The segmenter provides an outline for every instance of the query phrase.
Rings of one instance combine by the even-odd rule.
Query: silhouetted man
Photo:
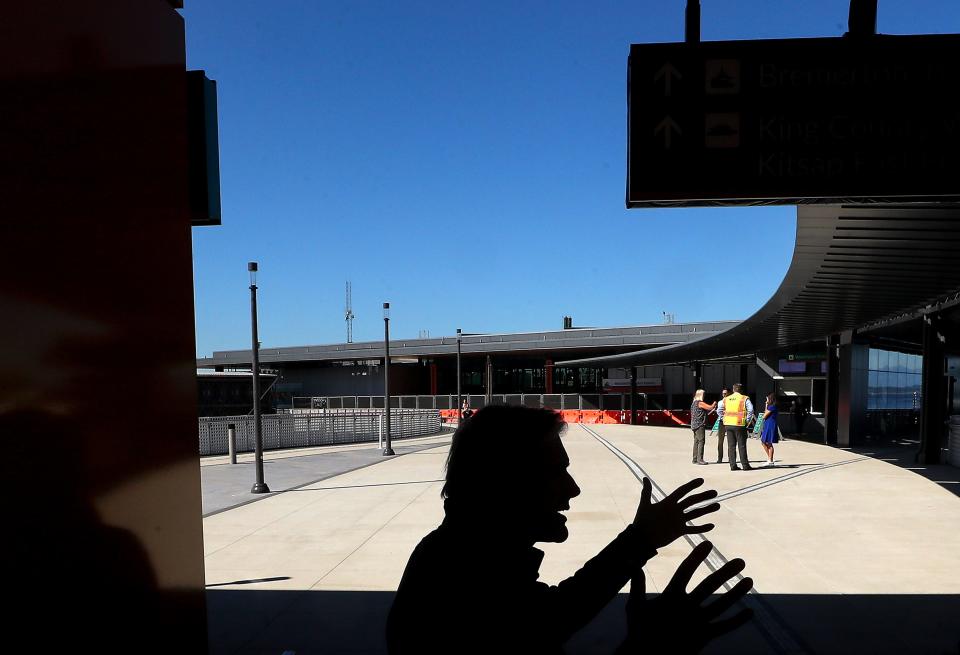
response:
[[[690,509],[717,496],[714,490],[686,496],[704,480],[689,481],[658,504],[651,503],[651,482],[645,479],[635,521],[573,576],[553,587],[538,581],[543,553],[532,546],[537,542],[563,542],[568,535],[563,512],[581,491],[567,471],[569,460],[559,437],[564,425],[556,411],[490,405],[482,409],[456,431],[447,463],[443,523],[420,542],[408,562],[387,623],[388,649],[392,655],[431,653],[560,653],[564,642],[593,618],[633,576],[638,594],[628,603],[629,636],[617,653],[637,652],[659,637],[664,643],[676,637],[668,632],[683,631],[679,644],[700,644],[678,652],[694,652],[713,634],[731,629],[750,618],[746,609],[725,622],[712,621],[750,589],[752,583],[747,577],[708,608],[700,608],[702,590],[710,587],[707,596],[744,568],[742,560],[735,560],[712,575],[691,594],[685,593],[686,582],[710,549],[709,545],[693,552],[682,565],[663,598],[644,603],[641,566],[661,548],[683,535],[710,531],[714,525],[689,526],[689,522],[719,509],[717,503]]]

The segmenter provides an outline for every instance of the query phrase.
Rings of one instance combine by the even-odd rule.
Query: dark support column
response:
[[[839,355],[839,339],[837,334],[827,338],[827,369],[825,419],[824,439],[826,444],[836,445],[837,441],[838,415],[837,409],[839,397],[840,376]]]
[[[545,393],[549,394],[553,394],[553,380],[554,366],[553,361],[548,359],[545,364]]]
[[[695,362],[693,366],[694,386],[694,390],[702,388],[702,380],[703,366],[701,362]]]
[[[630,371],[630,418],[629,425],[636,425],[636,408],[637,386],[637,366],[631,366]]]
[[[861,444],[865,435],[868,379],[869,347],[865,344],[852,343],[852,334],[848,332],[840,336],[840,349],[838,378],[837,427],[837,446],[848,446]]]
[[[438,392],[437,387],[438,386],[437,381],[438,376],[437,373],[437,366],[436,362],[431,362],[429,366],[430,376],[430,393],[432,396],[436,396]]]
[[[929,315],[922,318],[923,351],[921,396],[922,400],[920,434],[921,442],[917,457],[918,463],[929,464],[940,464],[943,437],[945,429],[945,408],[944,345],[939,327],[940,319],[939,315]]]
[[[181,653],[208,652],[200,468],[198,464],[196,354],[188,147],[188,115],[183,18],[169,2],[71,2],[32,0],[4,10],[0,33],[5,56],[0,59],[3,178],[0,242],[4,254],[0,279],[0,433],[4,448],[4,537],[0,546],[9,603],[4,611],[2,651]]]

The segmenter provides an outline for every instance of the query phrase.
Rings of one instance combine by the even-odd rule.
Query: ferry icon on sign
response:
[[[740,146],[740,115],[736,113],[726,113],[724,114],[707,114],[705,122],[705,144],[707,148],[735,148]]]
[[[740,92],[740,61],[735,59],[719,59],[717,60],[707,60],[705,66],[705,73],[706,93],[711,95],[730,94],[736,94]]]

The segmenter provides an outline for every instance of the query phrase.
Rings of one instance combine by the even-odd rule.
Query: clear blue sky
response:
[[[626,61],[630,43],[682,41],[684,0],[474,1],[186,0],[187,62],[218,82],[223,226],[193,229],[198,354],[250,346],[247,260],[260,261],[260,337],[265,347],[345,342],[344,282],[353,281],[354,340],[382,339],[381,302],[392,302],[392,334],[401,337],[452,335],[458,326],[471,333],[560,329],[563,315],[572,315],[576,325],[611,326],[659,323],[665,310],[682,322],[746,318],[771,296],[785,273],[794,246],[794,208],[624,210]],[[832,36],[845,32],[848,3],[842,0],[703,0],[703,40]],[[881,0],[878,30],[888,33],[960,32],[960,4],[955,0]],[[719,231],[737,225],[746,244],[735,264],[747,291],[733,301],[719,289],[732,260],[718,248]]]

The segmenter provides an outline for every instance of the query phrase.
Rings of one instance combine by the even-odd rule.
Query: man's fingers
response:
[[[640,503],[642,505],[651,505],[652,493],[652,484],[649,478],[644,477],[642,481],[642,489]]]
[[[747,594],[752,587],[754,581],[750,578],[743,578],[729,591],[723,594],[714,602],[704,608],[704,614],[710,618],[716,617],[721,615],[738,602]]]
[[[690,593],[691,599],[699,605],[719,589],[728,581],[735,577],[744,570],[745,566],[744,560],[738,558],[728,562],[716,571],[712,573],[702,580]]]
[[[641,496],[634,521],[635,522],[639,519],[642,512],[651,505],[652,489],[652,485],[649,479],[645,477],[642,481],[642,487]]]
[[[682,530],[682,534],[703,534],[710,531],[714,529],[715,525],[711,523],[700,525],[685,525]]]
[[[720,503],[715,503],[710,505],[692,510],[684,514],[684,519],[688,521],[694,520],[708,514],[718,511],[720,508]]]
[[[684,510],[695,505],[717,497],[719,493],[715,490],[709,490],[690,496],[681,500],[678,504],[679,507]]]
[[[711,639],[731,631],[741,626],[753,618],[753,610],[749,608],[745,608],[732,617],[711,623],[706,627]]]
[[[707,557],[711,551],[713,546],[709,541],[704,541],[695,547],[690,554],[681,562],[671,580],[665,589],[664,593],[670,592],[683,594],[694,573]]]
[[[704,478],[696,478],[680,486],[665,498],[663,502],[675,502],[694,489],[704,484]]]

